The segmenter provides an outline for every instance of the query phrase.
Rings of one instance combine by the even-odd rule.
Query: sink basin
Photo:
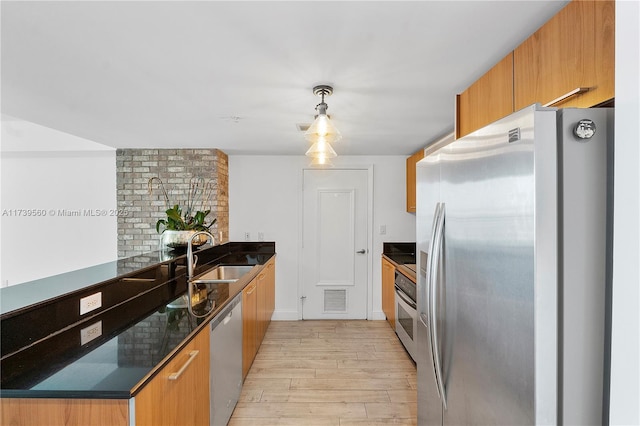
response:
[[[191,282],[194,283],[211,283],[234,282],[241,278],[246,273],[253,269],[254,265],[220,265],[213,268]]]

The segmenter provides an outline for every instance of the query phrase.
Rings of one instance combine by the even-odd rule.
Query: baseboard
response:
[[[386,316],[383,311],[373,311],[368,319],[371,320],[386,320]]]
[[[275,310],[271,319],[271,320],[276,321],[291,321],[300,320],[298,311],[290,310],[292,311]],[[373,311],[368,319],[369,320],[386,320],[386,316],[383,311]]]
[[[274,321],[291,321],[300,320],[298,311],[290,310],[292,311],[275,310],[271,319]]]

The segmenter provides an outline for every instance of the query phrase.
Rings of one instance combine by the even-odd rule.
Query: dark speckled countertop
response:
[[[383,245],[383,251],[382,256],[394,264],[397,270],[414,281],[416,281],[416,274],[415,270],[416,258],[415,250],[416,246],[414,242],[385,242]]]
[[[234,283],[211,284],[206,286],[208,304],[215,307],[205,319],[197,319],[188,312],[183,295],[186,291],[185,274],[170,276],[168,280],[145,292],[87,318],[65,327],[43,338],[30,341],[15,351],[3,354],[0,364],[2,375],[0,396],[6,398],[78,398],[129,399],[176,353],[230,302],[241,293],[242,289],[262,270],[263,266],[275,253],[275,244],[271,243],[269,248],[254,252],[241,251],[241,246],[223,252],[197,273],[201,273],[217,264],[252,264],[257,265]],[[2,331],[3,342],[8,335],[21,333],[18,321],[22,317],[3,312]],[[25,317],[23,321],[33,321],[37,306],[28,308],[31,317]],[[100,330],[97,338],[89,338],[96,330]],[[42,306],[57,306],[52,302]],[[8,340],[9,344],[21,340]]]

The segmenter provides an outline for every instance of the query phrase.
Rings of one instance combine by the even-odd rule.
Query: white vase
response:
[[[161,236],[161,244],[174,249],[186,249],[189,241],[197,231],[193,230],[180,231],[174,230],[165,230]],[[195,247],[205,244],[207,241],[207,234],[201,234],[192,240],[192,246]]]

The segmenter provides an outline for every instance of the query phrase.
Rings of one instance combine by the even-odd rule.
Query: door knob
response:
[[[364,249],[360,249],[362,250],[359,250],[355,253],[360,254],[365,254],[366,252],[366,250]]]

